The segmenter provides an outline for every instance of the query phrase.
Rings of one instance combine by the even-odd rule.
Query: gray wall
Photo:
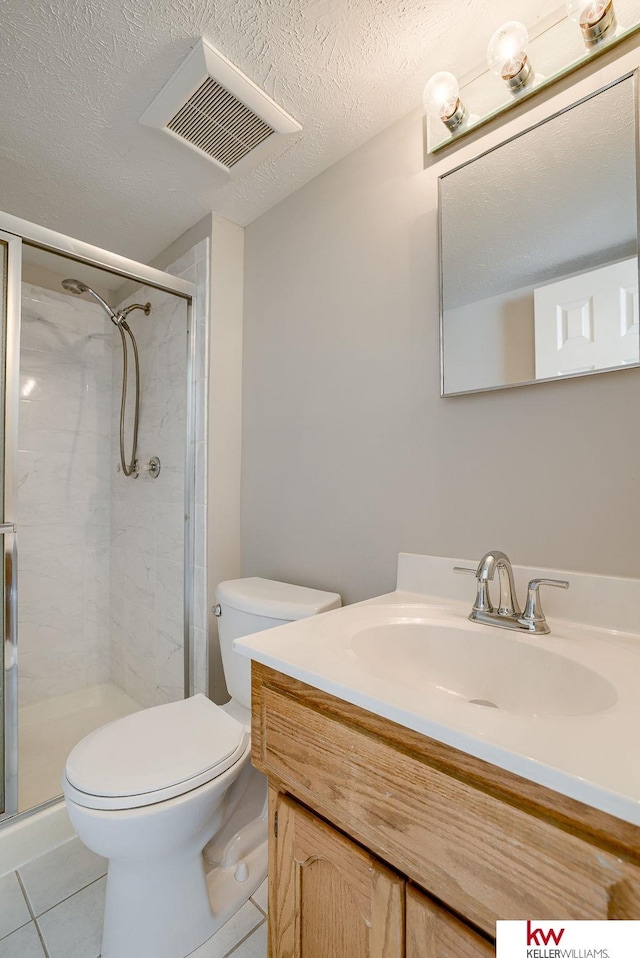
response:
[[[550,108],[543,98],[525,114],[424,168],[421,118],[417,113],[394,125],[269,211],[246,229],[245,266],[242,529],[243,575],[257,574],[339,591],[348,603],[394,588],[397,551],[476,557],[492,546],[503,549],[518,563],[622,575],[640,575],[640,512],[638,508],[640,371],[636,369],[555,383],[446,399],[439,398],[437,175],[539,118]],[[638,63],[634,52],[554,96],[553,110],[570,103]]]

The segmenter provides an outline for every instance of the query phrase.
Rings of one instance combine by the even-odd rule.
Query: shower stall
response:
[[[139,264],[5,214],[0,214],[0,314],[2,321],[0,391],[3,403],[2,482],[4,567],[1,620],[5,653],[0,694],[0,824],[58,801],[65,757],[76,742],[98,726],[139,709],[184,697],[201,688],[194,680],[194,623],[207,599],[193,590],[204,529],[194,529],[197,472],[195,430],[197,410],[196,352],[203,349],[204,313],[192,270],[176,268],[180,276]]]

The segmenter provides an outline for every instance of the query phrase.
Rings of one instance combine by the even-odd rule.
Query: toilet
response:
[[[109,860],[101,958],[184,958],[210,937],[256,890],[267,874],[267,779],[250,765],[250,661],[232,651],[233,639],[341,606],[341,597],[335,594],[254,577],[223,582],[216,590],[220,645],[230,701],[221,708],[201,694],[179,701],[149,708],[113,722],[89,734],[69,753],[62,782],[69,817],[78,836],[88,848]]]

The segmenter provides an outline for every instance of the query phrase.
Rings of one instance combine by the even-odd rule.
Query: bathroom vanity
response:
[[[379,958],[468,958],[493,954],[496,919],[640,919],[640,792],[636,793],[637,724],[627,728],[627,742],[610,737],[627,723],[633,676],[625,687],[623,672],[630,672],[640,653],[635,637],[590,625],[590,636],[572,641],[572,624],[553,621],[546,645],[614,686],[616,700],[598,699],[597,686],[584,686],[587,696],[581,709],[574,698],[547,699],[541,713],[532,714],[523,693],[520,713],[517,704],[485,708],[425,683],[420,706],[420,662],[415,663],[416,682],[401,687],[396,666],[403,653],[400,643],[389,643],[387,679],[367,662],[358,679],[358,647],[353,637],[376,629],[395,601],[397,627],[415,626],[420,618],[416,593],[398,593],[243,640],[236,648],[252,656],[253,763],[270,778],[270,958],[330,958],[372,956]],[[637,597],[636,580],[608,580],[623,618]],[[455,599],[422,598],[423,610],[465,618]],[[620,640],[618,665],[596,666],[604,646]],[[594,585],[573,576],[577,599]],[[504,640],[529,646],[540,637],[523,640],[505,633]],[[472,641],[483,643],[482,626],[473,625]],[[594,774],[580,774],[590,752]],[[456,710],[472,717],[456,720]],[[533,683],[537,673],[527,665]]]
[[[270,937],[272,957],[331,958],[341,955],[430,958],[492,955],[496,918],[581,919],[640,919],[640,829],[379,717],[264,666],[253,663],[253,762],[270,780]]]

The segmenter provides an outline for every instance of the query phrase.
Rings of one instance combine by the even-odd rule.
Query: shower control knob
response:
[[[133,467],[136,479],[141,474],[154,479],[159,476],[161,469],[161,463],[159,457],[153,457],[147,462],[142,462],[136,460]],[[120,465],[118,469],[120,472]]]

